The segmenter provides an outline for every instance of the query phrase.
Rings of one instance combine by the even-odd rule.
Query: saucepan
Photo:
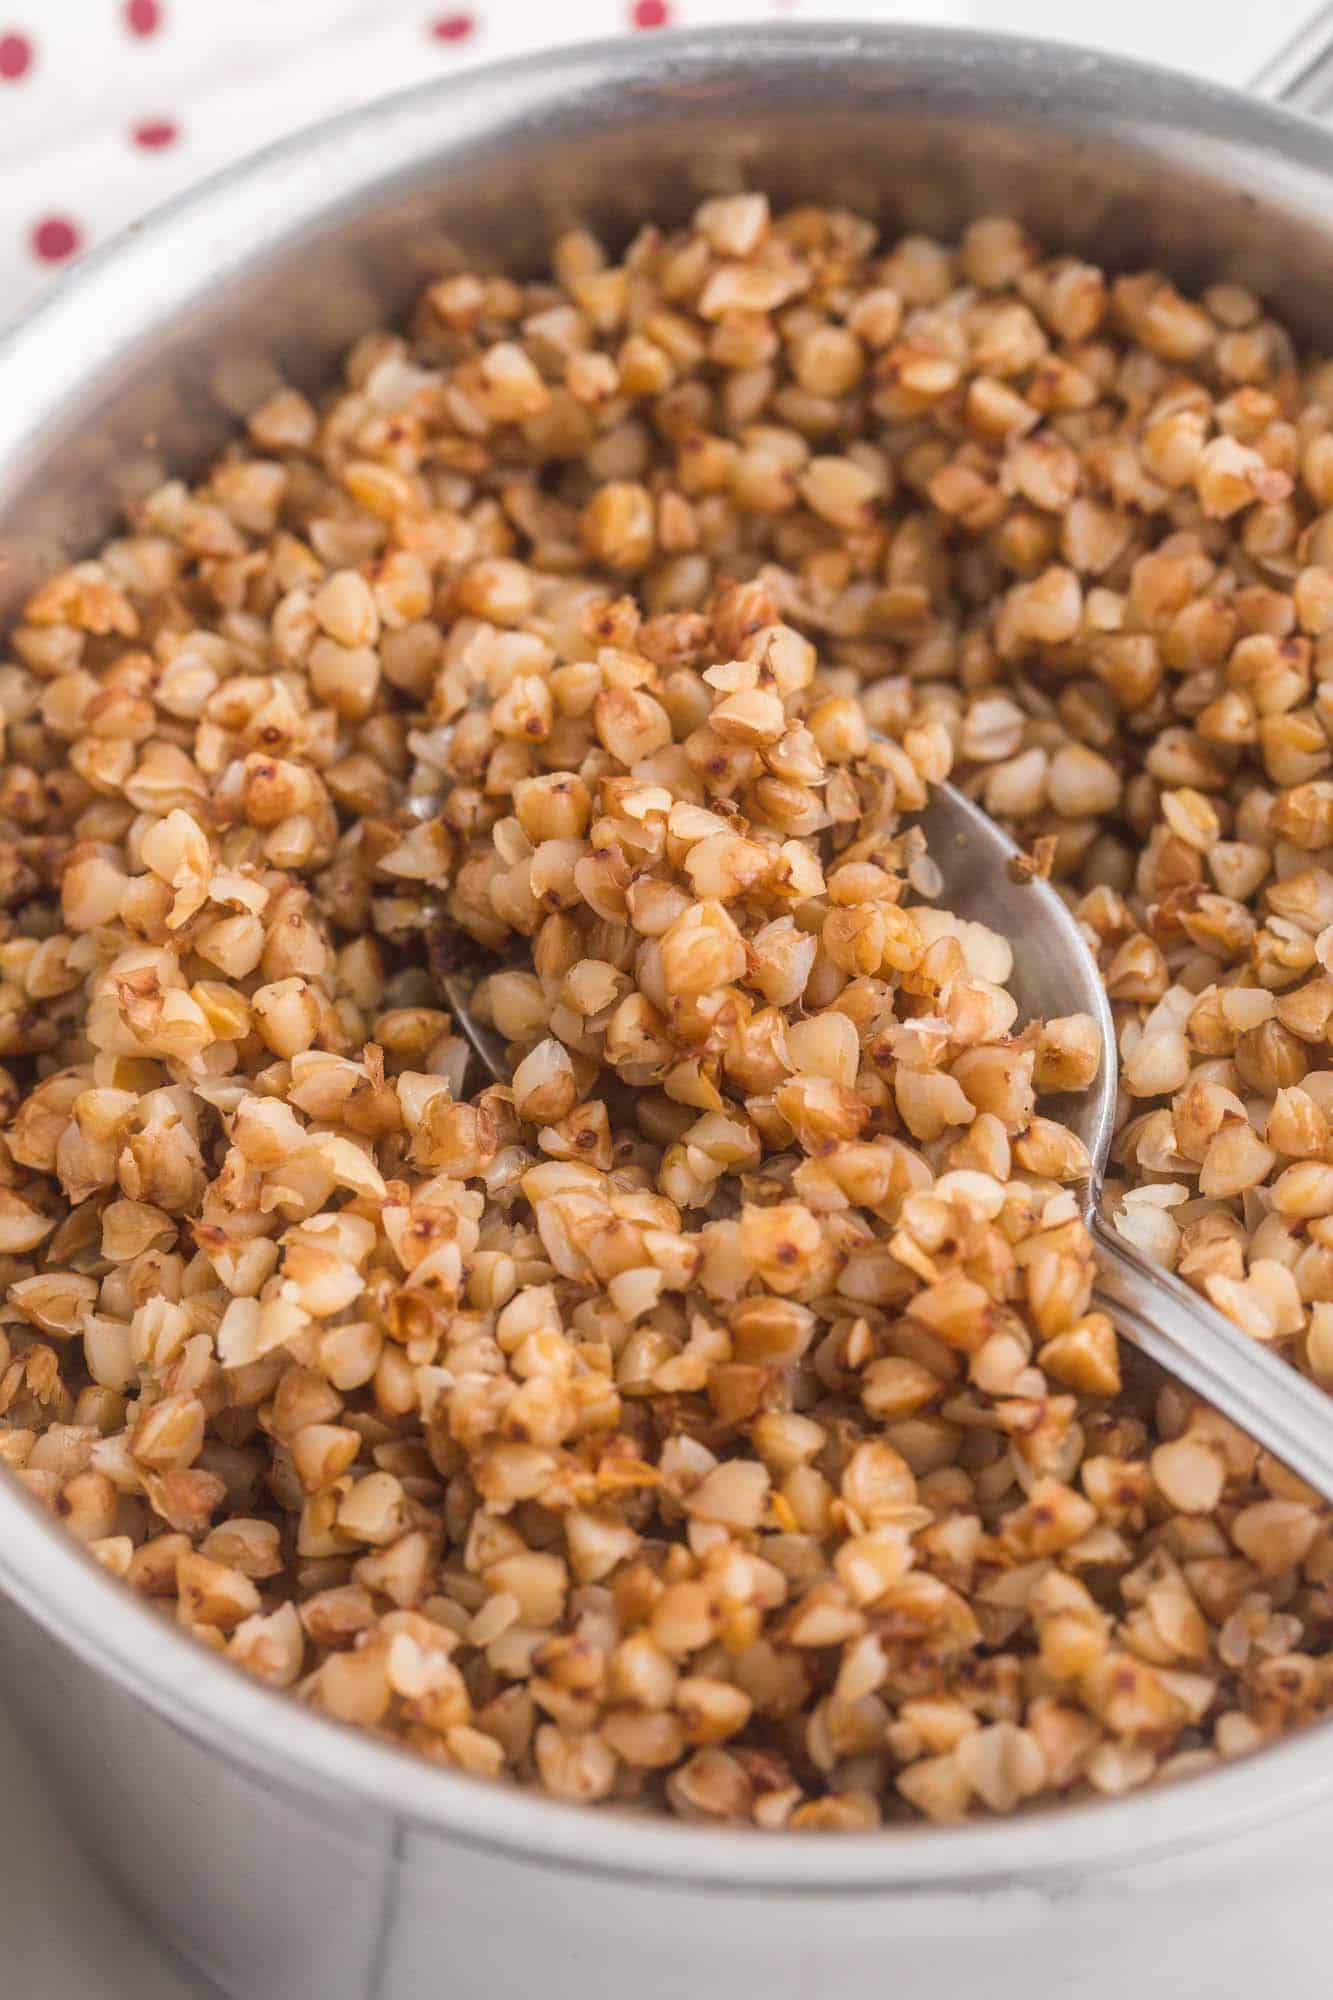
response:
[[[806,1999],[819,1993],[937,2000],[967,1992],[1120,2000],[1125,1993],[1323,1992],[1330,1934],[1325,1858],[1333,1835],[1333,1725],[1172,1788],[990,1824],[841,1836],[728,1832],[584,1811],[459,1777],[326,1721],[249,1680],[149,1614],[8,1482],[0,1486],[0,1658],[4,1691],[79,1839],[174,1948],[236,2000],[423,2000],[436,1996],[632,1995],[634,2000]],[[1189,286],[1230,278],[1254,287],[1313,346],[1333,347],[1333,136],[1286,106],[1317,107],[1333,44],[1333,8],[1266,73],[1261,98],[1052,44],[899,27],[817,26],[643,37],[524,60],[420,89],[327,123],[218,178],[86,262],[0,343],[0,620],[54,563],[94,546],[135,491],[196,466],[280,378],[316,383],[352,338],[403,308],[423,280],[463,255],[518,269],[575,216],[618,236],[646,217],[679,217],[708,193],[759,185],[779,199],[842,200],[901,227],[948,235],[975,213],[1016,212],[1050,245],[1167,269]]]

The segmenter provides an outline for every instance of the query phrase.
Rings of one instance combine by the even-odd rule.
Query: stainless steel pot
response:
[[[426,2000],[446,1994],[520,2000],[585,1991],[644,2000],[805,1999],[824,1990],[938,2000],[968,1992],[1097,2000],[1173,1991],[1247,2000],[1262,1984],[1300,2000],[1325,1991],[1330,1928],[1325,1856],[1333,1828],[1333,1724],[1177,1788],[996,1824],[847,1836],[741,1834],[587,1813],[451,1775],[330,1723],[251,1682],[148,1614],[7,1482],[0,1490],[0,1649],[4,1695],[42,1756],[78,1837],[170,1943],[239,2000]],[[1302,333],[1333,346],[1333,139],[1317,125],[1226,90],[1060,47],[913,29],[787,28],[623,41],[524,61],[419,90],[317,128],[216,180],[85,263],[0,345],[0,614],[61,554],[88,548],[128,493],[199,460],[281,372],[314,379],[355,333],[401,308],[423,277],[461,252],[508,266],[534,260],[551,231],[577,214],[611,230],[686,210],[706,191],[759,183],[781,198],[842,197],[896,224],[950,232],[971,213],[1014,209],[1047,239],[1114,261],[1160,262],[1191,284],[1225,275],[1257,286]],[[1279,69],[1283,88],[1318,89],[1325,41],[1318,35]]]

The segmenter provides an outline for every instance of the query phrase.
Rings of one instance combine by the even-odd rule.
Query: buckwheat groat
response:
[[[1089,927],[1117,1014],[1126,1101],[1117,1154],[1120,1225],[1251,1332],[1333,1386],[1333,777],[1329,380],[1234,286],[1188,301],[1151,273],[1112,280],[987,219],[954,248],[748,195],[705,203],[684,232],[643,231],[617,264],[589,235],[568,234],[535,284],[458,271],[430,286],[405,335],[367,335],[320,407],[281,389],[203,482],[149,494],[120,539],[36,592],[0,666],[0,1119],[0,1456],[111,1571],[213,1648],[296,1697],[453,1766],[569,1798],[768,1827],[860,1828],[1124,1790],[1245,1753],[1329,1706],[1333,1559],[1327,1509],[1225,1421],[1126,1356],[1091,1303],[1092,1253],[1076,1199],[1087,1157],[1041,1100],[1089,1085],[1101,1060],[1092,1020],[1018,1021],[1011,940],[949,914],[911,812],[950,773],[1014,830]],[[512,1045],[512,1089],[470,1073],[437,976],[462,957],[486,964],[477,1003]]]

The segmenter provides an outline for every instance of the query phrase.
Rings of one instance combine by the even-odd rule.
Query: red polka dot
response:
[[[125,0],[123,12],[126,27],[131,34],[143,38],[150,37],[160,29],[163,19],[163,10],[158,0]]]
[[[155,119],[141,122],[133,127],[131,136],[135,145],[145,150],[160,150],[173,144],[179,136],[179,128],[174,121],[163,119]]]
[[[64,261],[76,252],[80,245],[80,236],[76,225],[65,216],[49,216],[38,222],[31,231],[30,242],[33,254],[41,261],[54,263]]]
[[[461,12],[440,16],[431,23],[430,32],[434,39],[447,43],[456,43],[469,38],[475,30],[475,18],[470,14]]]
[[[663,28],[671,21],[671,10],[667,0],[636,0],[630,11],[630,22],[634,28],[643,30]]]
[[[16,81],[23,77],[32,64],[33,56],[32,45],[26,37],[17,33],[6,33],[0,37],[0,81]]]

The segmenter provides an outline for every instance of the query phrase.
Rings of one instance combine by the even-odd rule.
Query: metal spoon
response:
[[[940,905],[1009,937],[1015,950],[1010,989],[1019,1005],[1020,1021],[1086,1012],[1098,1023],[1104,1050],[1100,1073],[1091,1090],[1042,1104],[1084,1142],[1093,1164],[1083,1210],[1098,1251],[1099,1277],[1094,1302],[1138,1348],[1203,1397],[1321,1494],[1333,1501],[1333,1407],[1323,1392],[1239,1329],[1171,1273],[1143,1256],[1117,1232],[1103,1212],[1104,1178],[1115,1121],[1119,1069],[1114,1024],[1097,961],[1063,900],[1045,881],[1026,878],[1013,866],[1020,851],[983,811],[950,784],[938,784],[916,822],[925,834],[928,853],[941,873]],[[506,1083],[511,1075],[504,1038],[474,1017],[470,975],[448,970],[440,979],[459,1028],[493,1078]]]
[[[1117,1232],[1104,1212],[1104,1177],[1114,1127],[1118,1082],[1117,1047],[1113,1019],[1098,965],[1076,922],[1058,893],[1043,880],[1018,878],[1012,865],[1019,850],[987,815],[950,784],[934,786],[929,806],[916,817],[941,876],[940,905],[1008,936],[1014,948],[1014,972],[1009,984],[1023,1020],[1087,1012],[1098,1022],[1104,1049],[1100,1073],[1091,1090],[1042,1106],[1082,1139],[1093,1162],[1083,1209],[1098,1252],[1099,1277],[1094,1302],[1138,1348],[1203,1397],[1327,1499],[1333,1499],[1333,1406],[1326,1395],[1275,1354],[1254,1341],[1175,1276],[1145,1257]]]
[[[506,1039],[497,1030],[479,1020],[474,1010],[475,987],[485,975],[484,969],[470,972],[454,969],[437,974],[438,982],[447,1000],[457,1029],[468,1043],[483,1068],[495,1082],[506,1085],[512,1081],[512,1066],[508,1059]]]

